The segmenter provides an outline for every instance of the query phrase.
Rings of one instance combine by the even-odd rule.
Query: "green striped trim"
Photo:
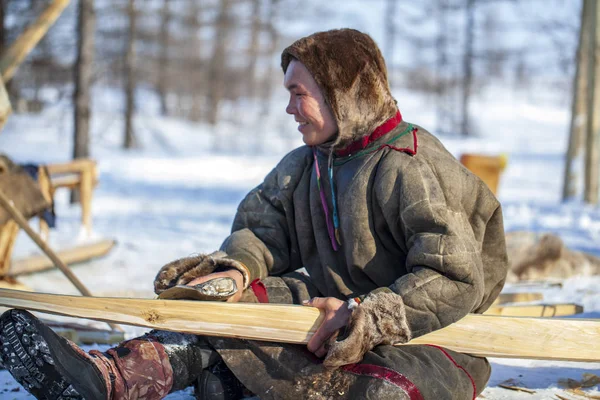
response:
[[[359,157],[366,154],[371,153],[378,150],[381,146],[381,144],[376,147],[375,146],[371,146],[356,153],[352,155],[338,159],[334,159],[333,164],[335,166],[339,166],[344,164],[355,158]],[[389,145],[401,137],[407,134],[412,131],[413,125],[409,123],[406,129],[402,132],[384,143],[384,145]]]

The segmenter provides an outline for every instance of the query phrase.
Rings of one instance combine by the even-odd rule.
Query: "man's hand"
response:
[[[243,283],[243,277],[240,271],[234,269],[230,269],[225,271],[213,273],[197,278],[187,283],[187,286],[192,286],[203,283],[216,278],[228,277],[234,279],[238,290],[235,294],[226,300],[226,302],[238,302],[242,295],[244,286]]]
[[[307,345],[308,350],[312,352],[318,357],[323,357],[327,354],[328,350],[325,345],[330,337],[340,329],[348,324],[352,311],[348,309],[348,303],[333,297],[322,298],[316,297],[308,301],[303,303],[303,305],[315,307],[325,311],[325,317],[321,325],[312,337]]]

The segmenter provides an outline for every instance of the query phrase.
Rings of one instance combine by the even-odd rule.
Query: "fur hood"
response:
[[[281,58],[281,65],[285,74],[289,63],[295,58],[305,65],[321,89],[327,103],[331,108],[339,130],[333,145],[334,149],[340,149],[361,138],[372,133],[376,128],[395,115],[397,111],[396,101],[391,94],[388,82],[385,62],[379,48],[370,36],[353,29],[341,29],[315,33],[297,41],[283,51]]]

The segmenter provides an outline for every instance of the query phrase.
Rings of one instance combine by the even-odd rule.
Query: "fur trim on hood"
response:
[[[339,130],[332,147],[338,149],[343,148],[362,137],[371,133],[380,125],[395,115],[397,111],[396,101],[391,94],[388,82],[385,62],[377,45],[370,36],[353,29],[340,29],[316,33],[298,40],[282,52],[281,63],[284,74],[292,60],[297,59],[305,65],[321,89],[327,103],[331,108]]]

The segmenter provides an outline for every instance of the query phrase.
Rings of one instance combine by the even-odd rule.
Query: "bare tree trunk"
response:
[[[279,6],[280,0],[269,0],[269,10],[266,24],[266,28],[269,34],[269,44],[267,54],[267,59],[271,61],[278,49],[279,35],[275,25],[275,22]],[[263,82],[263,86],[261,91],[262,109],[261,113],[263,117],[268,114],[270,107],[271,99],[271,95],[273,91],[273,77],[274,73],[273,62],[268,62],[268,66]]]
[[[169,0],[163,0],[163,6],[161,12],[161,27],[159,41],[160,45],[159,70],[158,83],[157,87],[160,100],[161,113],[163,116],[168,115],[167,95],[168,93],[168,74],[167,74],[169,59],[169,51],[170,33],[169,28],[171,17],[169,6]]]
[[[597,204],[598,200],[598,193],[600,160],[599,147],[600,143],[599,136],[600,121],[597,113],[599,100],[600,91],[597,86],[600,82],[597,75],[600,64],[599,60],[600,54],[598,47],[600,40],[599,36],[600,32],[597,26],[600,10],[597,4],[596,0],[591,0],[589,6],[590,29],[589,30],[589,49],[587,91],[586,153],[585,164],[585,183],[584,200],[590,204]]]
[[[201,28],[203,17],[202,15],[203,11],[198,2],[195,1],[190,3],[191,24],[192,40],[191,42],[194,49],[195,58],[192,61],[192,70],[194,71],[192,81],[192,86],[193,90],[192,95],[192,103],[190,117],[191,121],[201,121],[203,117],[203,110],[205,102],[205,98],[204,94],[206,93],[205,84],[205,77],[202,73],[204,69],[202,59],[202,41],[200,40],[199,33]]]
[[[256,78],[256,68],[259,52],[259,39],[261,31],[261,25],[260,10],[261,0],[252,0],[252,20],[250,38],[250,42],[248,50],[248,64],[247,68],[248,78],[248,83],[247,94],[250,98],[254,98],[256,94],[257,79]]]
[[[469,106],[472,87],[472,68],[473,56],[474,36],[475,0],[467,0],[466,9],[466,19],[467,21],[465,29],[465,52],[463,62],[463,69],[464,75],[463,86],[462,109],[462,115],[461,130],[462,134],[466,136],[470,134],[470,123]]]
[[[215,37],[215,42],[209,68],[208,75],[209,92],[208,93],[208,110],[207,121],[214,126],[217,123],[219,115],[219,108],[224,95],[224,76],[226,60],[226,45],[230,28],[230,11],[232,0],[220,0],[220,6],[216,22]]]
[[[385,57],[387,61],[388,76],[389,74],[391,79],[393,76],[392,72],[393,70],[394,57],[395,39],[396,34],[395,19],[396,12],[397,0],[387,0],[386,3],[385,28]]]
[[[7,47],[8,43],[7,42],[7,32],[5,20],[6,20],[6,10],[8,1],[0,1],[0,53],[3,53]]]
[[[447,66],[448,62],[447,45],[448,26],[447,19],[447,9],[446,4],[447,0],[438,0],[436,9],[438,28],[438,34],[435,42],[436,52],[436,62],[437,88],[436,86],[437,102],[436,118],[438,132],[446,132],[449,128],[447,121],[448,111],[446,107],[448,93],[447,80]]]
[[[90,94],[93,78],[93,69],[95,46],[94,36],[95,34],[95,19],[94,0],[79,0],[78,23],[78,54],[74,72],[75,78],[75,88],[73,101],[74,105],[74,136],[73,159],[89,157],[89,140],[91,107],[90,102],[91,95]],[[79,193],[77,189],[73,189],[71,193],[71,203],[79,202]]]
[[[569,136],[569,143],[565,163],[562,197],[563,201],[575,195],[576,188],[575,187],[576,177],[572,169],[574,160],[579,154],[581,150],[586,129],[584,116],[586,112],[586,84],[588,72],[588,57],[589,39],[590,19],[587,15],[589,11],[589,0],[584,0],[582,5],[580,32],[577,52],[576,57],[576,70],[572,90],[572,107]]]
[[[136,85],[135,80],[135,47],[136,19],[135,0],[129,0],[128,5],[129,24],[127,48],[125,58],[126,101],[125,120],[125,129],[124,148],[128,149],[133,148],[136,144],[135,136],[133,128],[133,116],[135,109],[135,89]]]

